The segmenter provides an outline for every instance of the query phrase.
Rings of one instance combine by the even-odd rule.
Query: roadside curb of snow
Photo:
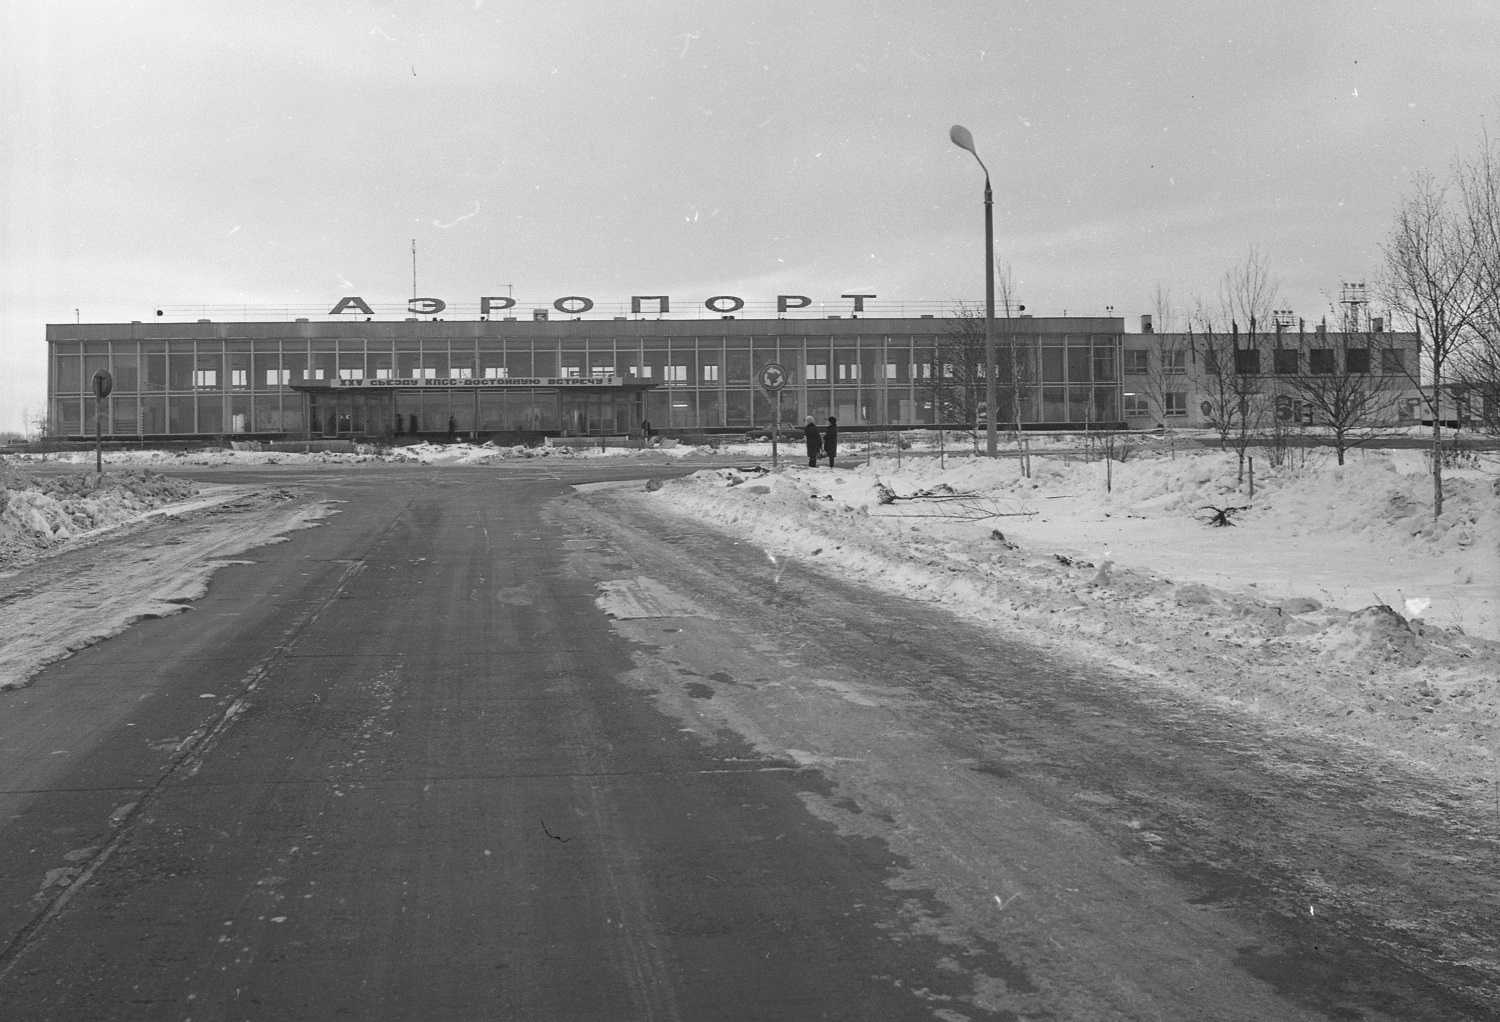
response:
[[[1487,782],[1494,769],[1496,729],[1500,716],[1500,644],[1406,619],[1386,608],[1348,611],[1322,607],[1312,600],[1272,602],[1196,583],[1176,584],[1149,571],[1111,566],[1101,582],[1097,565],[997,541],[991,548],[913,535],[857,505],[809,495],[799,481],[776,474],[737,483],[723,470],[666,482],[657,492],[628,495],[656,510],[743,533],[779,558],[794,557],[891,592],[944,605],[957,614],[1051,651],[1074,653],[1152,685],[1368,747],[1452,778]]]
[[[190,605],[205,595],[215,573],[222,567],[243,562],[235,556],[259,547],[289,541],[288,533],[320,525],[320,519],[339,513],[324,500],[289,509],[270,507],[247,512],[254,517],[224,522],[197,530],[198,536],[128,552],[104,565],[84,566],[63,577],[46,578],[5,602],[6,633],[0,641],[0,691],[26,688],[45,667],[118,634],[139,621],[173,615],[194,609]],[[45,574],[56,563],[40,558],[7,575],[7,582],[27,583],[30,573]],[[204,510],[246,496],[245,488],[235,487],[235,492],[208,500],[183,502],[194,510]],[[157,510],[169,514],[185,512],[183,504]],[[110,538],[95,534],[98,541]]]

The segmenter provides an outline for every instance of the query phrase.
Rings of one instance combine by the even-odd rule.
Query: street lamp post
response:
[[[972,135],[968,129],[960,125],[954,125],[950,130],[950,141],[974,155],[985,174],[984,204],[985,210],[986,309],[985,330],[986,376],[986,433],[987,455],[992,458],[996,457],[998,443],[997,410],[996,357],[994,329],[995,321],[994,296],[993,205],[991,184],[987,169],[978,155]]]

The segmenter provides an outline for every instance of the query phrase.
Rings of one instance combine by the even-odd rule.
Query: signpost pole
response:
[[[778,440],[779,428],[781,423],[780,406],[780,392],[779,390],[774,393],[775,414],[774,412],[774,422],[772,434],[772,452],[773,468],[777,467],[778,461]]]
[[[91,380],[91,386],[96,398],[95,419],[96,447],[96,473],[102,474],[102,418],[105,406],[105,401],[112,390],[113,382],[111,373],[106,369],[101,369],[95,372]]]
[[[778,467],[779,451],[779,443],[778,436],[781,423],[780,394],[787,381],[787,374],[784,367],[775,363],[768,363],[760,369],[757,377],[762,390],[772,396],[774,401],[774,421],[771,433],[773,469]]]

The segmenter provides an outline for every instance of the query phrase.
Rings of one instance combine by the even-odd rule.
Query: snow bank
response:
[[[204,595],[214,573],[245,551],[284,540],[287,532],[313,527],[334,511],[324,503],[297,503],[286,492],[233,489],[235,514],[194,514],[188,505],[177,505],[173,538],[166,543],[118,545],[109,556],[82,562],[59,557],[30,565],[5,584],[3,626],[0,630],[0,691],[25,687],[43,667],[123,631],[136,621],[186,612]]]
[[[103,461],[111,466],[148,466],[169,472],[175,466],[205,467],[325,464],[345,465],[372,462],[385,462],[453,465],[481,465],[505,460],[556,457],[573,459],[620,458],[674,459],[715,453],[711,448],[685,445],[645,449],[622,447],[616,442],[602,451],[596,446],[581,447],[557,446],[498,446],[490,443],[418,444],[391,448],[360,444],[353,452],[317,451],[311,453],[208,448],[196,451],[118,450],[104,453]],[[93,462],[94,453],[77,451],[43,455],[25,454],[11,455],[17,462],[42,462],[84,465]]]
[[[149,510],[188,498],[197,492],[197,487],[189,482],[139,470],[118,473],[47,476],[33,476],[0,468],[0,565],[63,544],[70,538],[127,520]]]
[[[1030,479],[1016,460],[956,459],[943,468],[933,459],[886,460],[848,470],[785,468],[772,473],[708,469],[626,497],[729,529],[761,545],[778,566],[800,558],[907,597],[943,603],[962,615],[1053,647],[1060,646],[1177,689],[1361,740],[1470,777],[1488,768],[1500,722],[1500,591],[1500,515],[1496,514],[1497,467],[1494,461],[1448,475],[1443,518],[1432,522],[1429,478],[1418,452],[1356,452],[1342,469],[1316,451],[1272,469],[1257,455],[1254,497],[1232,454],[1197,452],[1112,463],[1107,484],[1105,463],[1067,456],[1033,458]],[[1226,529],[1205,525],[1205,508],[1236,508]]]

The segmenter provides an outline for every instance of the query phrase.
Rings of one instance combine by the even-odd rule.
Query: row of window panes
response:
[[[1273,349],[1273,373],[1277,375],[1295,375],[1301,371],[1299,349]],[[1337,372],[1337,349],[1309,349],[1309,371],[1314,374],[1333,374]],[[1405,350],[1398,348],[1380,349],[1381,374],[1399,374],[1405,372]],[[1362,374],[1371,372],[1370,349],[1345,349],[1346,373]],[[1245,375],[1260,374],[1260,351],[1255,349],[1243,349],[1235,352],[1236,372]],[[1182,374],[1186,372],[1186,351],[1177,350],[1158,352],[1162,371],[1166,374]],[[1149,350],[1126,350],[1126,374],[1144,374],[1149,372]],[[1205,352],[1206,359],[1213,352]]]
[[[830,381],[830,367],[835,381],[870,379],[903,382],[932,378],[934,363],[876,363],[873,368],[884,369],[881,374],[863,374],[861,363],[838,363],[831,367],[827,363],[809,362],[804,367],[806,382]],[[224,373],[217,368],[191,369],[191,386],[172,386],[171,374],[163,384],[160,376],[148,379],[147,391],[176,390],[249,390],[253,372],[247,368],[233,368]],[[1093,378],[1087,376],[1090,367],[1086,359],[1070,360],[1065,377],[1061,349],[1056,349],[1056,357],[1043,353],[1043,382],[1110,382],[1113,378],[1113,353],[1093,358]],[[306,382],[337,378],[345,380],[365,380],[366,368],[353,366],[340,368],[262,369],[265,388],[288,387],[294,379]],[[371,379],[475,379],[475,367],[448,367],[445,373],[435,366],[413,366],[398,378],[390,367],[374,367]],[[691,366],[683,364],[668,364],[657,367],[646,365],[626,367],[629,374],[640,379],[653,379],[659,367],[663,382],[680,383],[689,381]],[[65,381],[78,378],[72,372],[71,356],[58,357],[58,392],[79,392],[66,387]],[[122,370],[116,379],[116,389],[125,393],[139,390],[139,379],[133,372]],[[512,369],[507,366],[483,366],[481,378],[496,379],[512,378]],[[702,382],[722,382],[721,366],[714,364],[699,365]],[[614,376],[615,366],[590,366],[591,376]],[[583,376],[582,366],[563,366],[563,378],[577,378]],[[955,377],[954,366],[944,365],[944,377]]]
[[[55,355],[56,392],[81,394],[97,369],[111,369],[116,391],[141,393],[213,389],[238,390],[286,387],[294,381],[342,379],[580,377],[618,374],[673,383],[750,383],[753,371],[777,360],[808,381],[909,380],[931,378],[932,362],[912,357],[913,353],[929,354],[928,348],[893,345],[838,351],[810,350],[799,344],[777,349],[736,350],[696,349],[637,347],[586,358],[553,347],[482,352],[477,362],[469,348],[456,361],[453,352],[385,350],[331,353],[306,351],[204,352],[128,352]],[[1048,345],[1031,349],[1033,358],[1040,354],[1043,382],[1111,381],[1114,377],[1115,347],[1069,348]]]
[[[644,349],[716,354],[752,351],[775,358],[775,352],[847,350],[860,352],[915,348],[926,350],[952,343],[947,335],[923,334],[830,338],[820,343],[817,338],[645,338],[629,341],[613,338],[593,342],[487,338],[476,341],[403,339],[394,341],[269,339],[256,341],[214,340],[50,342],[55,355],[79,355],[89,359],[136,354],[219,355],[262,354],[389,354],[393,352],[486,356],[534,350],[573,356],[589,353],[635,353]],[[1122,335],[1022,335],[1028,347],[1116,348]]]
[[[1168,392],[1163,395],[1164,415],[1171,417],[1187,416],[1187,392]],[[1143,394],[1124,393],[1124,412],[1126,417],[1151,415],[1147,397]]]
[[[888,381],[931,380],[935,363],[907,363],[909,376],[903,378],[900,373],[901,363],[884,363],[883,379]],[[192,387],[172,389],[220,390],[220,371],[216,369],[192,370]],[[272,389],[291,386],[294,369],[263,369],[265,388]],[[250,390],[251,370],[231,369],[223,376],[229,390]],[[689,381],[689,365],[669,365],[661,366],[663,382],[676,383]],[[810,382],[829,382],[829,364],[810,363],[805,366],[805,381]],[[837,381],[858,381],[863,378],[857,363],[835,365]],[[296,379],[305,382],[332,379],[332,370],[303,368]],[[1093,381],[1084,375],[1079,382],[1110,382],[1112,377],[1103,360],[1096,359]],[[510,367],[483,367],[482,379],[511,379]],[[438,379],[437,367],[419,367],[400,379]],[[343,380],[362,380],[366,378],[364,368],[337,368],[337,378]],[[475,379],[473,367],[450,367],[444,379]],[[702,382],[721,382],[720,365],[701,365]],[[630,374],[640,379],[653,379],[653,366],[628,367]],[[1044,373],[1043,383],[1074,382],[1062,377],[1061,362],[1056,371]],[[126,376],[115,389],[124,393],[138,390],[137,382]],[[590,372],[595,377],[614,376],[614,366],[593,366]],[[393,369],[381,367],[374,370],[372,379],[393,380]],[[581,367],[564,367],[563,378],[582,377]],[[943,377],[952,378],[956,375],[954,365],[943,365]],[[77,392],[60,387],[58,392]],[[65,377],[60,368],[59,382]]]
[[[642,397],[648,418],[659,427],[745,428],[772,423],[779,407],[783,423],[836,415],[847,425],[931,424],[932,398],[920,388],[829,388],[788,389],[777,403],[759,389],[647,391]],[[298,433],[308,428],[306,397],[296,393],[199,395],[117,395],[105,400],[105,427],[112,435],[135,435],[250,432],[263,433]],[[1118,387],[1037,387],[1029,387],[1020,396],[1023,421],[1074,422],[1117,420]],[[437,428],[451,414],[462,423],[477,399],[481,410],[492,401],[524,401],[552,408],[560,399],[557,391],[468,392],[460,395],[445,391],[383,391],[398,402],[421,401],[425,409],[422,421]],[[96,402],[92,397],[72,396],[54,398],[52,428],[69,435],[92,431]],[[1001,418],[1008,422],[1015,416],[1009,389],[1001,392]],[[548,411],[542,422],[552,422],[553,413]],[[557,428],[554,424],[526,428]]]

